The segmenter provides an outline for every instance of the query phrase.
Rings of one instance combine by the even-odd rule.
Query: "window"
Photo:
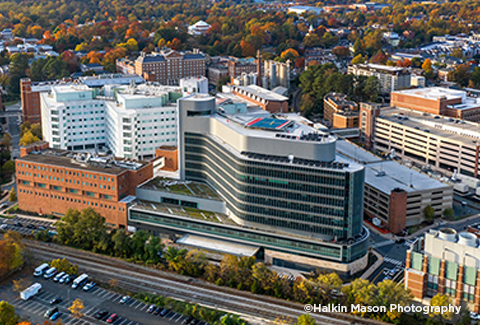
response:
[[[93,192],[86,191],[88,192],[84,193],[88,196],[93,197],[95,197],[95,193]]]
[[[53,186],[53,190],[60,191],[63,189],[59,186]]]

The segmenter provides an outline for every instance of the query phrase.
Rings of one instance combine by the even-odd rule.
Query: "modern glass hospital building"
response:
[[[355,274],[367,265],[368,230],[362,226],[363,210],[364,168],[357,163],[337,157],[335,147],[337,139],[334,135],[318,131],[292,114],[271,114],[262,110],[252,111],[238,104],[216,107],[215,98],[198,94],[178,100],[178,148],[179,180],[155,178],[137,188],[137,201],[129,208],[128,225],[141,229],[147,229],[182,244],[207,250],[240,255],[252,255],[274,265],[310,270],[317,268],[335,270],[345,274]]]

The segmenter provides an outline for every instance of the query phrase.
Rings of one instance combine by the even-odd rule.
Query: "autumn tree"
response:
[[[35,142],[40,141],[40,140],[37,136],[33,135],[32,131],[29,130],[22,136],[19,142],[20,146],[26,146]]]
[[[67,258],[61,258],[63,259],[58,259],[52,260],[52,261],[50,266],[56,268],[58,272],[65,272],[71,275],[77,275],[78,273],[78,265],[74,264],[73,264],[66,259]]]
[[[436,306],[440,307],[452,305],[452,302],[450,297],[446,295],[438,294],[431,299],[431,301],[430,305],[432,306]],[[444,322],[448,322],[452,320],[454,313],[452,312],[444,312],[446,313],[432,311],[429,315],[430,316],[438,319]]]
[[[310,314],[305,314],[300,316],[299,316],[297,320],[296,325],[315,325],[316,323],[314,319],[312,318]]]
[[[19,316],[15,314],[15,310],[14,307],[7,302],[5,301],[0,301],[0,324],[5,325],[16,325],[19,318]]]
[[[74,300],[72,304],[68,309],[75,318],[79,318],[83,316],[83,314],[82,312],[84,308],[84,304],[82,300],[78,298]]]
[[[5,133],[3,136],[1,143],[1,145],[6,146],[4,147],[10,148],[12,145],[12,138],[10,134],[11,133]]]
[[[29,281],[25,278],[21,278],[18,280],[14,280],[12,281],[13,285],[13,291],[19,293],[29,286]]]

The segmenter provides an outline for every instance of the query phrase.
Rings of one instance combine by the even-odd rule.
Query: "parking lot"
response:
[[[59,310],[61,314],[60,318],[54,323],[58,323],[61,320],[63,324],[75,325],[98,324],[106,324],[106,320],[108,316],[114,313],[120,316],[112,323],[116,325],[147,325],[166,324],[164,325],[182,324],[187,317],[173,312],[169,312],[163,316],[150,314],[147,311],[150,305],[144,303],[133,299],[124,304],[121,304],[122,295],[97,286],[92,289],[88,292],[85,292],[81,289],[74,290],[68,285],[56,283],[52,279],[48,280],[42,277],[36,278],[31,274],[24,271],[18,278],[25,278],[30,285],[36,282],[41,283],[43,287],[40,293],[26,301],[21,300],[18,294],[14,292],[12,284],[8,283],[0,287],[0,300],[5,300],[14,306],[17,313],[24,319],[36,324],[42,324],[46,319],[43,315],[48,310],[56,306]],[[72,316],[68,310],[72,303],[77,298],[81,299],[85,307],[82,312],[83,316],[77,319]],[[94,315],[100,310],[107,310],[108,314],[101,320],[94,319]],[[63,300],[59,303],[54,305],[50,305],[50,301],[58,296]]]
[[[33,218],[29,218],[16,216],[11,219],[4,218],[0,218],[0,230],[7,231],[9,230],[16,231],[23,235],[29,235],[43,229],[53,230],[56,228],[52,225],[57,221],[55,220],[41,219]]]

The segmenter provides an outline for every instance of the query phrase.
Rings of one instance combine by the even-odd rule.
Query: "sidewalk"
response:
[[[377,261],[372,265],[360,276],[360,278],[369,280],[367,279],[380,267],[384,260],[382,256],[379,253],[372,249],[371,252],[377,257]]]

